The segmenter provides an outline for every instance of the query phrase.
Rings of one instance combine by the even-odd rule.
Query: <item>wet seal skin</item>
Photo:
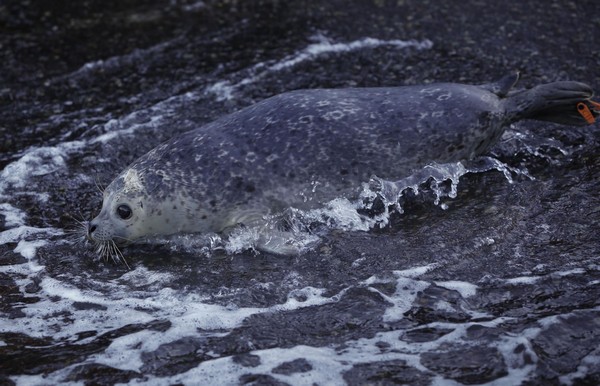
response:
[[[599,105],[591,100],[594,91],[586,84],[571,81],[555,82],[524,90],[512,89],[520,77],[516,72],[492,84],[474,85],[447,83],[400,87],[298,90],[280,94],[243,109],[165,142],[137,160],[116,177],[105,191],[101,212],[89,223],[88,238],[97,244],[100,250],[118,251],[117,245],[131,243],[140,238],[185,233],[221,232],[240,225],[257,227],[261,234],[255,247],[260,250],[281,254],[298,253],[297,247],[289,244],[287,230],[266,226],[265,215],[283,212],[286,208],[313,209],[337,197],[357,199],[362,184],[374,175],[385,180],[396,180],[431,162],[445,163],[469,159],[482,154],[495,144],[509,124],[522,119],[533,119],[571,125],[587,125],[599,115]]]

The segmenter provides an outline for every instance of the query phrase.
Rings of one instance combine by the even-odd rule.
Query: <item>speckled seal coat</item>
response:
[[[142,236],[161,235],[183,232],[217,232],[236,224],[257,221],[265,214],[275,213],[289,207],[313,208],[337,197],[354,198],[362,185],[373,175],[386,179],[397,180],[433,161],[441,163],[471,158],[483,153],[498,140],[507,125],[519,119],[531,118],[571,124],[586,124],[575,108],[576,103],[589,100],[593,91],[585,84],[574,82],[556,82],[521,91],[509,91],[519,78],[511,74],[496,83],[480,86],[449,83],[386,88],[322,89],[292,91],[267,99],[161,144],[128,167],[107,188],[101,213],[90,222],[89,237],[96,241],[132,241]]]

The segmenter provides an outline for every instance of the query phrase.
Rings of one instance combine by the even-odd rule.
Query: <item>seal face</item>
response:
[[[356,198],[362,182],[367,182],[372,175],[391,180],[402,178],[431,162],[446,163],[474,157],[483,153],[498,140],[507,125],[517,120],[529,118],[572,124],[586,124],[576,110],[576,103],[589,101],[593,92],[588,86],[575,82],[557,82],[522,91],[509,91],[518,79],[518,75],[510,75],[496,83],[480,86],[449,83],[389,88],[321,89],[292,91],[267,99],[165,142],[137,160],[118,176],[106,189],[101,213],[89,223],[89,238],[97,243],[131,242],[142,237],[189,232],[220,232],[237,224],[254,225],[264,223],[263,217],[289,208],[312,209],[337,197]],[[257,246],[279,253],[288,253],[275,247]]]

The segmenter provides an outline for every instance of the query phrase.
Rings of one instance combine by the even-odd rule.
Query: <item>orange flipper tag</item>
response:
[[[577,105],[577,109],[581,116],[585,119],[588,124],[593,124],[595,121],[594,115],[592,113],[589,108],[585,103],[581,102],[580,101]],[[596,105],[600,107],[600,104],[593,102],[595,106]]]

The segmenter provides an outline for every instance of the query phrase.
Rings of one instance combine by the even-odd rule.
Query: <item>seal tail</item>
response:
[[[595,123],[596,117],[600,115],[600,104],[591,100],[593,93],[592,88],[586,84],[572,81],[560,81],[537,86],[532,89],[509,92],[506,98],[506,107],[508,115],[512,122],[523,119],[529,119],[552,122],[561,124],[581,126]]]

